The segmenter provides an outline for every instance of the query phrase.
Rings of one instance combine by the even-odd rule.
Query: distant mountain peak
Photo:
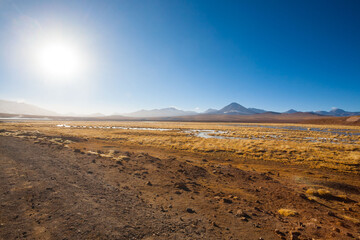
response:
[[[286,113],[291,114],[292,113],[296,113],[299,111],[292,109],[287,110],[289,111],[283,112]]]
[[[339,108],[335,108],[333,107],[329,112],[325,111],[317,111],[314,113],[327,116],[351,116],[360,115],[360,112],[349,112]]]
[[[243,106],[236,102],[233,102],[228,105],[226,106],[233,107],[243,107]]]
[[[206,114],[215,113],[219,110],[216,109],[210,108],[205,111],[203,112]]]
[[[235,102],[233,102],[216,112],[218,114],[222,114],[245,115],[255,114],[256,112],[253,111],[248,109],[241,105]]]
[[[342,109],[338,108],[332,108],[330,112],[337,113],[345,113],[346,111]]]
[[[142,110],[126,114],[122,114],[125,116],[136,117],[172,117],[179,116],[194,115],[199,113],[192,111],[188,111],[180,110],[174,107],[169,107],[167,108],[158,109],[146,110]]]

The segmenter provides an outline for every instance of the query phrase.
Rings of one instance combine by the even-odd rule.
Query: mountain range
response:
[[[175,108],[174,107],[158,109],[146,110],[142,110],[130,113],[125,114],[121,114],[122,116],[138,118],[165,117],[191,116],[196,115],[241,115],[272,114],[296,114],[303,113],[292,109],[282,113],[269,111],[263,109],[253,108],[247,108],[235,102],[233,102],[219,110],[211,108],[204,112],[200,113],[193,111],[186,111]],[[61,114],[38,107],[37,106],[25,103],[21,103],[12,101],[0,100],[0,113],[7,114],[29,115],[46,116],[61,116]],[[317,115],[322,116],[340,116],[344,117],[347,116],[353,116],[360,115],[360,112],[349,112],[338,108],[334,108],[329,111],[325,111],[305,112],[305,113]],[[99,113],[87,115],[85,116],[89,117],[100,117],[105,115]],[[68,116],[81,116],[74,114],[65,114]]]
[[[19,102],[12,101],[0,100],[0,113],[14,114],[33,115],[54,116],[58,116],[59,114],[55,112],[44,109],[30,104]]]
[[[198,114],[197,112],[193,111],[186,111],[180,110],[176,108],[172,107],[168,108],[159,109],[147,110],[143,110],[137,111],[132,113],[122,114],[123,116],[136,117],[172,117],[179,116],[194,115]]]

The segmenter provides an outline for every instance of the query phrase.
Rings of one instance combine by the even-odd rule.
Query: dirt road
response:
[[[180,161],[175,158],[158,159],[145,153],[122,152],[129,157],[115,163],[109,159],[83,153],[52,144],[36,144],[29,140],[0,136],[0,239],[195,239],[352,239],[357,236],[359,229],[357,225],[339,218],[337,213],[331,213],[328,206],[310,202],[289,184],[285,183],[272,174],[263,174],[245,171],[234,168],[230,165],[213,165],[204,159],[201,163],[193,160]],[[297,209],[298,215],[291,217],[280,216],[276,211],[281,208]]]

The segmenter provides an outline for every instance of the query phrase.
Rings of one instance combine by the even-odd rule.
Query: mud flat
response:
[[[359,137],[355,126],[341,129],[330,126],[320,127],[324,131],[311,131],[312,125],[302,129],[294,129],[252,126],[245,127],[181,123],[140,123],[78,122],[23,122],[19,123],[0,123],[0,130],[0,239],[55,239],[357,239],[360,235],[360,178],[358,172]],[[301,147],[305,153],[311,152],[315,146],[324,151],[323,155],[318,154],[317,159],[326,159],[331,154],[350,157],[337,167],[331,165],[340,160],[332,158],[328,160],[331,164],[313,164],[303,155],[304,161],[292,162],[290,156]],[[287,145],[287,150],[281,149],[283,157],[278,161],[276,154],[271,159],[268,154],[280,153],[276,146],[280,144]],[[244,155],[232,151],[236,147]],[[185,144],[185,140],[192,144],[192,149]],[[334,141],[335,136],[344,141]]]

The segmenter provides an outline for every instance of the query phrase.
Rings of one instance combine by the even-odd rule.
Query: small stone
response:
[[[218,225],[214,222],[212,222],[212,226],[217,227],[219,227],[219,225]]]
[[[346,235],[349,237],[354,238],[354,235],[348,232],[347,233]]]
[[[177,182],[179,183],[175,183],[175,187],[179,189],[181,189],[185,191],[192,191],[187,187],[186,183],[182,182]]]
[[[254,207],[254,209],[260,212],[261,212],[263,211],[259,208],[258,207]]]
[[[185,210],[189,213],[195,213],[195,209],[194,211],[192,208],[188,208]]]
[[[293,240],[298,240],[300,235],[301,235],[301,233],[296,231],[292,232],[290,232],[290,239]]]
[[[276,234],[281,236],[285,236],[285,233],[284,233],[278,229],[275,229],[275,232]]]
[[[328,214],[329,216],[336,217],[335,213],[331,211],[329,211]]]
[[[152,186],[152,184],[149,180],[146,184],[149,186]]]
[[[240,217],[251,218],[247,213],[240,209],[240,210],[237,211],[235,215],[235,216]]]
[[[247,222],[250,221],[245,217],[241,217],[240,220]]]
[[[234,202],[230,199],[224,198],[223,201],[225,203],[227,203],[230,204]]]

